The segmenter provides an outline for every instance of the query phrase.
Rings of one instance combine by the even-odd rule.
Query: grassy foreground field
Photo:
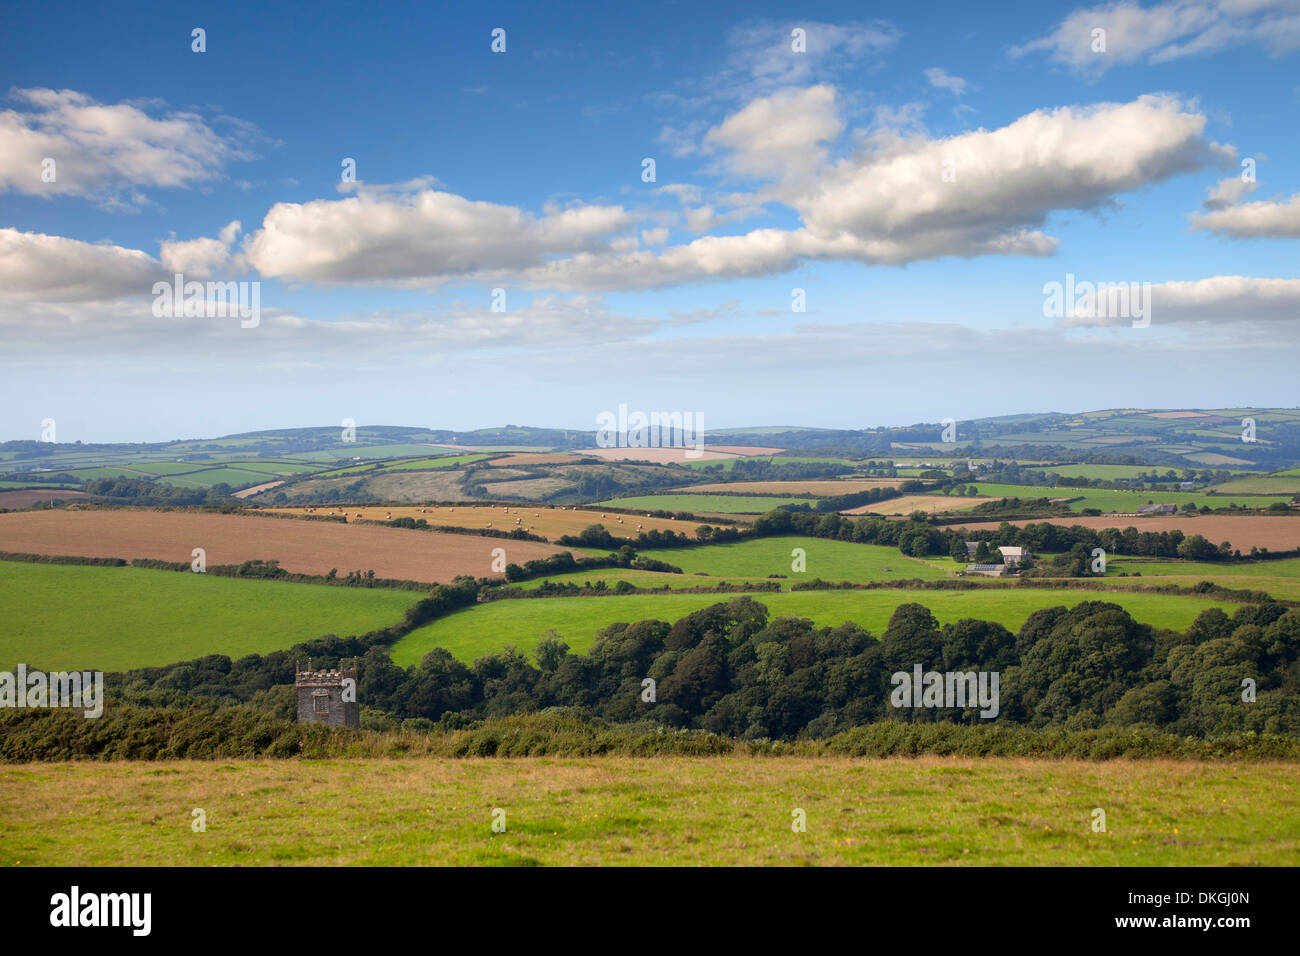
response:
[[[951,758],[873,759],[786,757],[597,758],[79,763],[30,764],[0,768],[0,865],[592,865],[596,864],[957,865],[1293,865],[1300,861],[1300,789],[1293,764],[1217,764],[1162,760],[1086,762]],[[1105,811],[1106,832],[1092,832],[1093,811]],[[806,813],[806,832],[791,830],[796,808]],[[505,813],[505,832],[492,832],[493,810]],[[206,831],[193,831],[194,809],[205,812]]]
[[[575,652],[586,652],[593,644],[598,630],[612,623],[654,619],[671,622],[702,608],[732,599],[735,594],[659,594],[595,597],[555,597],[497,600],[455,612],[409,634],[393,646],[390,657],[401,667],[417,663],[434,647],[445,647],[465,663],[511,644],[530,654],[547,630],[556,629]],[[1014,632],[1019,629],[1034,610],[1055,606],[1072,606],[1084,600],[1100,600],[1122,605],[1140,622],[1184,631],[1205,608],[1220,607],[1231,613],[1233,604],[1186,596],[1035,589],[914,590],[892,589],[758,593],[753,598],[768,607],[772,617],[791,615],[810,618],[818,625],[835,626],[851,619],[879,637],[898,604],[915,601],[926,605],[942,624],[969,617],[999,622]]]
[[[166,664],[217,653],[237,658],[286,648],[331,632],[341,636],[359,634],[401,622],[404,612],[422,596],[415,592],[234,579],[198,574],[125,567],[102,567],[0,562],[0,669],[11,669],[20,662],[47,670],[90,669],[110,671]]]

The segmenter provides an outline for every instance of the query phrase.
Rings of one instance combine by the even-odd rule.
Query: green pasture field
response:
[[[849,469],[853,469],[865,464],[866,459],[858,461],[836,457],[794,456],[782,454],[769,458],[774,465],[780,465],[784,463],[800,463],[833,464],[844,466]]]
[[[1107,576],[1121,572],[1140,572],[1144,575],[1176,575],[1197,574],[1210,579],[1222,575],[1286,579],[1300,582],[1300,558],[1288,558],[1269,560],[1234,562],[1204,562],[1173,560],[1159,560],[1117,556],[1107,558]]]
[[[1107,577],[1112,578],[1124,573],[1152,579],[1151,585],[1174,583],[1184,586],[1192,586],[1203,580],[1209,580],[1228,588],[1265,591],[1273,597],[1284,600],[1300,600],[1300,558],[1244,562],[1201,562],[1170,560],[1152,560],[1111,556],[1107,561]],[[1125,586],[1136,583],[1130,577]]]
[[[30,489],[34,490],[53,489],[75,489],[81,487],[77,484],[7,480],[0,480],[0,489]]]
[[[580,457],[583,451],[579,449],[556,449],[552,446],[516,445],[496,445],[474,444],[474,450],[482,453],[495,454],[512,452],[529,453],[549,453],[554,451],[558,453],[573,454]]]
[[[449,467],[460,464],[467,464],[483,460],[491,456],[485,454],[471,454],[467,455],[449,455],[419,459],[403,460],[383,465],[385,471],[398,470],[423,470]]]
[[[694,470],[716,470],[720,468],[723,472],[729,472],[734,468],[735,462],[739,459],[720,459],[717,460],[685,461],[678,463]]]
[[[1077,512],[1085,508],[1098,508],[1105,512],[1136,512],[1139,507],[1149,502],[1181,505],[1190,501],[1199,507],[1224,508],[1232,504],[1252,508],[1262,508],[1287,498],[1244,495],[1210,495],[1203,492],[1168,492],[1147,490],[1136,492],[1099,489],[1082,489],[1036,485],[1016,485],[996,483],[976,482],[979,494],[993,498],[1018,497],[1023,499],[1054,498],[1079,498],[1069,504],[1070,509]]]
[[[464,455],[460,456],[450,454],[443,456],[430,456],[414,459],[404,459],[392,462],[374,462],[356,465],[320,473],[315,478],[328,478],[357,473],[380,474],[396,470],[430,470],[475,462],[490,457],[485,454]]]
[[[1005,758],[726,757],[445,758],[37,763],[0,767],[0,866],[436,866],[637,865],[1294,866],[1300,858],[1300,799],[1293,764],[1134,760],[1094,762]],[[1092,832],[1093,809],[1106,810],[1106,832]],[[205,832],[191,829],[195,806],[205,809]],[[493,833],[493,810],[505,810],[505,832]],[[805,811],[806,831],[792,832],[794,809]]]
[[[810,537],[793,536],[756,539],[690,548],[646,550],[644,555],[682,568],[683,574],[642,571],[618,568],[575,571],[514,585],[525,590],[537,589],[545,580],[581,585],[587,581],[604,580],[610,586],[621,580],[645,588],[664,587],[678,589],[766,580],[772,574],[784,575],[781,586],[788,589],[791,584],[819,577],[825,580],[862,582],[880,580],[939,579],[951,576],[958,566],[904,556],[894,547],[851,543]],[[805,572],[792,571],[794,548],[804,548]]]
[[[649,511],[659,510],[668,511],[709,512],[723,514],[762,514],[784,505],[795,504],[815,504],[816,498],[791,498],[775,496],[757,496],[677,493],[613,499],[598,503],[595,507],[605,506],[619,508]]]
[[[455,454],[455,449],[446,449],[429,444],[397,443],[370,445],[355,443],[340,443],[337,458],[349,458],[356,456],[366,459],[395,458],[418,456],[436,456],[442,454]],[[359,437],[365,429],[358,429]]]
[[[219,653],[233,658],[279,650],[330,633],[351,636],[397,623],[421,595],[417,592],[236,579],[201,574],[132,568],[0,562],[0,669],[11,669],[20,662],[46,670],[79,669],[114,671],[171,663]]]
[[[1278,474],[1249,477],[1241,477],[1215,486],[1215,490],[1221,494],[1254,494],[1287,496],[1300,494],[1300,473],[1283,472]]]
[[[165,476],[186,475],[218,467],[228,467],[233,466],[234,462],[214,461],[186,462],[173,462],[146,462],[132,465],[131,470],[140,473],[155,476]]]
[[[433,647],[444,647],[465,663],[512,645],[529,654],[549,629],[559,631],[574,652],[585,652],[593,645],[596,632],[611,623],[656,619],[670,623],[694,611],[734,598],[733,594],[638,594],[621,596],[521,598],[487,602],[450,614],[412,632],[392,647],[391,658],[402,667],[419,662]],[[1073,605],[1085,600],[1101,600],[1122,605],[1138,620],[1158,627],[1184,630],[1205,608],[1219,607],[1231,613],[1235,605],[1198,597],[1137,593],[1069,591],[1023,588],[982,588],[964,591],[890,589],[756,593],[754,599],[767,606],[772,616],[807,617],[819,625],[833,626],[852,620],[879,637],[897,605],[913,601],[927,606],[942,624],[971,617],[997,621],[1015,632],[1034,610],[1047,607]]]
[[[1156,466],[1129,465],[1067,464],[1035,466],[1032,470],[1048,473],[1056,473],[1063,477],[1112,480],[1122,478],[1136,478],[1139,474],[1156,472],[1161,474],[1169,469]]]
[[[66,473],[72,475],[79,481],[118,478],[133,478],[146,479],[150,476],[125,466],[112,466],[81,468],[65,468],[54,465],[51,469],[57,473]]]
[[[915,578],[930,580],[952,576],[931,563],[902,555],[896,547],[853,543],[812,537],[791,536],[762,538],[697,547],[645,551],[646,555],[679,567],[690,576],[698,572],[727,577],[765,577],[770,574],[784,574],[792,581],[820,578],[835,581],[897,580]],[[792,551],[797,548],[804,550],[805,572],[792,572]]]
[[[319,466],[306,463],[271,459],[261,460],[257,459],[237,458],[230,460],[216,460],[210,461],[145,463],[134,466],[135,470],[158,475],[177,476],[190,476],[195,473],[217,468],[235,469],[265,475],[269,478],[315,471]]]
[[[682,590],[700,587],[715,587],[721,583],[734,584],[751,584],[765,579],[766,575],[754,575],[735,577],[698,574],[681,574],[645,571],[617,568],[570,572],[543,578],[534,579],[509,586],[524,590],[536,590],[546,582],[572,584],[580,587],[589,582],[593,585],[602,579],[610,589],[621,580],[641,588],[669,588],[673,590]],[[787,580],[779,583],[787,587],[791,582]]]
[[[235,488],[260,484],[275,480],[278,476],[270,473],[223,467],[215,467],[180,476],[164,476],[157,479],[161,483],[190,488],[209,488],[220,483],[225,483]]]

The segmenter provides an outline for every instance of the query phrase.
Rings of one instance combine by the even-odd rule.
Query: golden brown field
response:
[[[906,515],[918,510],[930,513],[963,509],[988,500],[987,498],[931,495],[909,495],[883,501],[842,512],[846,515],[874,514],[881,515]]]
[[[260,493],[280,486],[286,483],[282,480],[277,480],[256,485],[233,493],[233,497],[240,498],[248,498]]]
[[[406,517],[426,520],[431,526],[451,526],[479,529],[488,527],[508,531],[518,527],[553,541],[566,534],[577,535],[592,524],[603,524],[614,537],[635,539],[640,530],[670,530],[693,537],[698,523],[593,510],[521,504],[517,505],[396,506],[387,508],[326,506],[266,509],[288,514],[347,515],[349,521],[383,521]]]
[[[1085,516],[1065,518],[1039,519],[1037,523],[1045,521],[1067,527],[1077,525],[1093,529],[1134,527],[1140,532],[1158,532],[1180,530],[1186,535],[1200,534],[1216,545],[1226,540],[1246,554],[1253,546],[1279,552],[1300,548],[1300,518],[1249,515],[1239,516],[1216,516],[1129,517],[1117,516]],[[996,530],[1001,522],[987,521],[964,524],[968,530]],[[1020,526],[1031,522],[1017,521],[1010,523]]]
[[[445,583],[462,574],[491,578],[492,550],[504,547],[507,562],[521,563],[565,550],[547,544],[468,535],[414,531],[357,523],[343,523],[248,516],[159,511],[146,509],[20,512],[0,514],[0,551],[97,557],[144,558],[189,563],[195,548],[205,549],[207,565],[234,564],[253,559],[276,559],[289,572],[312,574],[373,570],[378,577]]]

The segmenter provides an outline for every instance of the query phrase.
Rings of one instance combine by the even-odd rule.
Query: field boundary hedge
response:
[[[738,740],[699,730],[677,730],[650,722],[618,723],[582,718],[562,709],[486,720],[458,729],[412,726],[396,730],[355,730],[291,722],[248,707],[139,707],[109,702],[101,719],[87,720],[80,712],[64,709],[7,709],[0,713],[0,762],[14,764],[34,761],[271,758],[387,758],[402,757],[495,758],[621,756],[838,756],[856,758],[943,756],[1082,760],[1163,759],[1235,762],[1245,760],[1300,761],[1300,739],[1251,733],[1202,739],[1186,738],[1144,727],[1079,731],[884,722],[855,727],[824,740]]]

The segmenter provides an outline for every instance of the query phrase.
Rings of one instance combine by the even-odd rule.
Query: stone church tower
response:
[[[350,668],[344,668],[341,661],[339,669],[329,670],[313,670],[309,659],[306,671],[296,668],[297,718],[299,723],[317,722],[335,726],[360,728],[360,710],[357,698],[357,669],[355,660]]]

